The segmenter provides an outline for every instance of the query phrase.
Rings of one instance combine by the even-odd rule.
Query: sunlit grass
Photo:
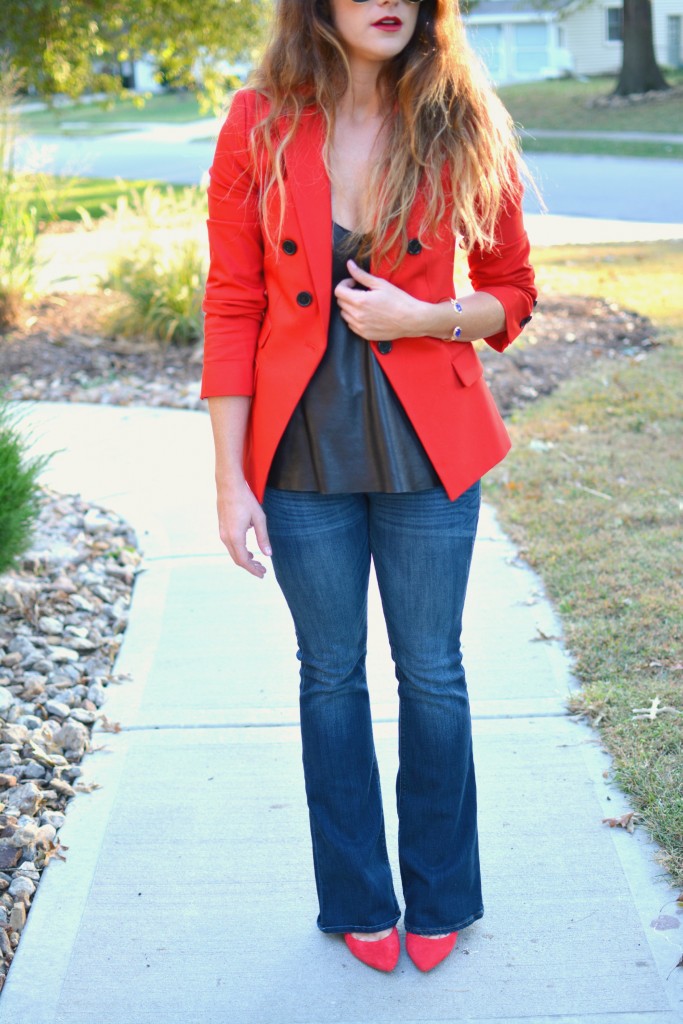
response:
[[[600,297],[653,318],[671,343],[680,344],[683,336],[683,240],[651,243],[629,243],[586,246],[572,245],[534,249],[533,259],[542,300],[543,290]]]
[[[156,185],[161,189],[171,188],[180,198],[191,187],[144,180],[135,180],[65,177],[42,174],[25,177],[25,188],[37,210],[39,219],[43,224],[58,220],[79,222],[83,220],[83,209],[91,219],[97,220],[105,215],[107,208],[115,207],[121,196],[131,199],[150,185]]]
[[[558,608],[582,689],[570,699],[569,708],[596,723],[614,760],[616,779],[631,796],[634,809],[665,852],[665,862],[677,884],[683,883],[683,462],[681,455],[681,409],[683,405],[683,317],[679,296],[683,259],[683,244],[661,243],[646,245],[574,247],[538,250],[535,255],[541,289],[601,296],[648,315],[660,329],[662,345],[641,358],[599,361],[587,374],[567,381],[552,395],[515,414],[509,424],[514,447],[504,462],[485,478],[486,493],[527,558],[542,575],[549,594]],[[668,710],[651,720],[634,717],[634,708],[649,708],[657,697]]]
[[[585,80],[564,79],[503,86],[497,91],[516,122],[529,129],[595,130],[607,132],[628,131],[683,133],[683,103],[679,97],[668,100],[627,106],[617,109],[586,108],[586,101],[599,96],[606,96],[614,90],[616,79],[613,75]],[[683,70],[665,72],[667,80],[671,85],[683,85]]]
[[[150,95],[147,99],[139,97],[111,102],[107,104],[99,103],[77,104],[46,110],[20,113],[20,122],[22,130],[33,133],[49,133],[68,129],[68,123],[87,124],[98,130],[124,122],[140,123],[149,122],[184,123],[202,118],[197,98],[192,92]]]

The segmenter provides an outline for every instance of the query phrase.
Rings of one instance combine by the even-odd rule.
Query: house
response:
[[[623,9],[618,0],[558,0],[546,9],[532,6],[528,0],[479,0],[470,13],[463,15],[469,40],[486,65],[495,85],[562,76],[567,73],[578,75],[617,74],[622,62],[622,25]],[[683,66],[682,27],[683,21],[683,0],[653,0],[653,29],[656,59],[660,65],[677,68]]]

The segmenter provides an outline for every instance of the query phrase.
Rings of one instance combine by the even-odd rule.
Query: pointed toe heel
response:
[[[421,971],[425,972],[432,969],[449,955],[456,943],[458,932],[456,931],[437,939],[406,932],[406,949],[412,961]]]
[[[347,946],[354,956],[370,967],[385,972],[391,972],[395,967],[398,961],[400,953],[400,943],[397,929],[395,925],[390,935],[381,940],[369,941],[355,939],[350,933],[345,933],[344,938]]]

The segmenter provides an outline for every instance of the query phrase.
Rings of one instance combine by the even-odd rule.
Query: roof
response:
[[[536,15],[541,18],[545,15],[554,13],[572,6],[576,0],[544,0],[543,4],[530,2],[530,0],[479,0],[468,5],[465,0],[463,12],[465,19],[470,15],[474,16],[528,15]]]

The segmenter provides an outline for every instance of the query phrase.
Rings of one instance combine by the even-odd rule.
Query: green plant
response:
[[[202,316],[201,305],[205,280],[204,264],[197,243],[188,241],[178,246],[169,256],[157,246],[143,247],[139,255],[119,257],[106,277],[101,280],[101,287],[123,293],[123,302],[112,314],[108,326],[112,331],[129,337],[144,336],[167,343],[192,344],[202,337]]]
[[[119,191],[114,204],[101,203],[106,219],[117,228],[140,228],[151,230],[168,227],[171,223],[176,228],[192,228],[206,217],[206,204],[205,189],[200,186],[189,186],[181,189],[171,185],[161,186],[150,183],[141,189],[127,187],[127,183],[120,179],[116,179]]]
[[[8,405],[0,398],[0,574],[9,569],[29,545],[33,528],[39,509],[38,503],[39,489],[37,478],[50,456],[40,456],[30,460],[26,458],[26,445],[19,433]]]
[[[14,169],[16,133],[16,119],[12,113],[12,106],[18,94],[20,78],[5,62],[0,62],[0,222],[2,229],[0,236],[0,330],[15,324],[26,295],[30,292],[37,263],[36,246],[38,227],[37,210],[31,195]]]

